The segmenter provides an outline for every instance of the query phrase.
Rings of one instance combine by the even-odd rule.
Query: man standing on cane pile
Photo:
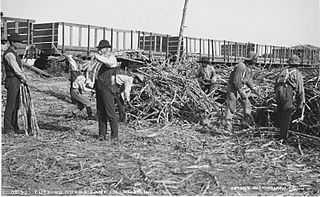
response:
[[[108,120],[111,128],[111,139],[113,142],[118,141],[118,122],[115,110],[115,98],[116,92],[115,81],[113,82],[111,81],[116,79],[115,78],[117,70],[117,61],[115,56],[111,52],[111,46],[107,40],[101,40],[97,46],[98,50],[98,54],[95,54],[94,58],[103,64],[98,68],[95,85],[96,97],[97,113],[99,128],[99,135],[98,139],[101,141],[106,141],[107,125]]]
[[[291,122],[291,118],[293,111],[294,107],[293,103],[294,95],[296,100],[299,111],[301,110],[301,117],[297,119],[301,122],[304,118],[305,102],[305,95],[303,83],[303,77],[301,73],[296,67],[300,64],[300,58],[296,55],[292,55],[287,62],[289,67],[284,68],[276,79],[275,84],[275,88],[274,86],[275,91],[278,113],[278,117],[280,129],[280,138],[286,140],[288,137],[288,133],[289,125]]]
[[[210,94],[212,92],[215,81],[216,83],[217,77],[215,70],[212,65],[209,64],[211,63],[209,59],[209,58],[205,56],[206,57],[201,57],[201,58],[199,62],[201,65],[199,68],[196,76],[198,77],[198,81],[201,88],[206,94]]]
[[[19,91],[20,93],[20,84],[23,83],[27,84],[27,80],[25,75],[22,70],[22,62],[16,51],[17,49],[21,45],[22,39],[18,33],[12,33],[8,38],[10,45],[8,49],[4,52],[3,57],[3,64],[5,68],[6,76],[5,83],[5,87],[7,90],[7,97],[5,110],[4,115],[4,133],[7,134],[20,133],[18,134],[24,133],[19,130],[18,121],[19,100],[20,98]]]
[[[248,127],[250,122],[255,124],[254,119],[251,113],[251,104],[247,94],[245,93],[244,89],[244,85],[247,85],[255,94],[259,96],[257,91],[254,88],[252,80],[252,71],[251,66],[257,62],[257,55],[253,52],[249,52],[247,57],[244,60],[244,62],[239,62],[234,68],[229,77],[227,87],[226,111],[225,114],[224,126],[225,126],[227,131],[231,131],[232,127],[231,120],[232,122],[233,115],[236,111],[236,103],[238,99],[238,95],[239,93],[241,103],[243,107],[244,112],[244,116],[242,121],[243,127]]]

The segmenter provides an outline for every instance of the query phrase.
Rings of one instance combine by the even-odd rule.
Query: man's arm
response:
[[[304,119],[305,103],[305,94],[303,82],[303,77],[301,73],[297,70],[295,73],[296,81],[296,98],[298,106],[298,108],[302,109],[300,120],[302,121]]]
[[[123,80],[124,82],[124,96],[125,100],[129,102],[130,100],[130,94],[133,83],[133,77],[128,76],[124,76]]]
[[[105,56],[97,54],[95,55],[95,59],[102,63],[104,63],[107,67],[112,68],[119,66],[117,64],[117,62],[116,57],[113,55]]]
[[[212,76],[211,81],[212,83],[216,83],[217,79],[217,75],[214,68],[212,66]]]
[[[19,66],[16,59],[15,55],[12,53],[7,53],[5,56],[5,58],[10,65],[13,69],[14,71],[21,81],[21,82],[25,83],[27,81],[25,76]]]

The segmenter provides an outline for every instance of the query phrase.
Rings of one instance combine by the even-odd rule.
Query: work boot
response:
[[[93,115],[93,111],[92,111],[91,107],[86,107],[87,115],[88,113],[87,119],[90,120],[97,120],[97,117]]]

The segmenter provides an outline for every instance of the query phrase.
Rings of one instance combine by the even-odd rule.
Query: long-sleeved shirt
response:
[[[121,95],[124,101],[130,101],[130,94],[133,83],[133,77],[126,75],[121,74],[117,74],[115,78],[115,82],[120,88]],[[112,81],[114,81],[113,78]],[[114,77],[113,75],[112,77]]]
[[[283,84],[287,84],[291,86],[294,90],[296,93],[296,100],[299,108],[303,107],[302,106],[305,102],[305,94],[303,82],[303,76],[300,71],[296,68],[286,68],[282,70],[279,75],[276,79],[275,86],[275,90],[279,85]]]
[[[93,90],[86,87],[86,78],[84,76],[80,75],[81,76],[78,76],[74,82],[72,84],[72,88],[81,90],[82,91],[89,92]]]
[[[200,66],[199,70],[198,68],[197,77],[198,77],[203,80],[209,80],[213,82],[216,82],[217,78],[217,76],[215,70],[212,65],[207,64],[206,66]]]
[[[251,89],[253,89],[252,74],[252,70],[248,67],[242,62],[239,62],[234,68],[229,77],[228,83],[232,83],[237,90],[238,91],[242,89],[244,85],[246,85]]]
[[[118,66],[116,57],[112,54],[108,54],[98,55],[99,54],[95,55],[95,58],[100,62],[106,65],[107,67],[112,68],[116,67]]]

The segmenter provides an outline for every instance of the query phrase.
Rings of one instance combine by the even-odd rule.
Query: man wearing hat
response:
[[[116,77],[115,83],[116,83],[118,90],[116,94],[116,101],[118,106],[119,116],[119,121],[121,122],[125,122],[128,120],[127,119],[125,111],[125,104],[131,105],[130,102],[130,95],[131,89],[133,85],[144,81],[144,77],[142,75],[138,74],[133,74],[133,76],[130,76],[122,74],[117,74]]]
[[[16,51],[19,47],[22,41],[20,35],[16,33],[12,33],[8,38],[10,45],[3,55],[3,62],[6,72],[5,87],[7,90],[7,99],[6,106],[4,114],[4,134],[11,133],[23,133],[19,130],[18,123],[18,115],[17,117],[19,106],[19,92],[21,83],[27,83],[26,77],[22,71],[22,64],[21,60]]]
[[[98,140],[102,141],[106,140],[107,126],[107,122],[111,123],[110,124],[111,132],[111,141],[118,141],[118,122],[115,110],[115,95],[116,97],[115,78],[118,64],[115,56],[111,52],[111,46],[107,40],[101,40],[97,46],[98,50],[98,54],[95,54],[94,58],[98,61],[102,63],[97,70],[96,80],[95,85],[96,97],[97,113],[99,128],[99,135]]]
[[[208,57],[204,56],[205,57],[201,57],[200,61],[197,62],[201,63],[201,65],[198,70],[196,77],[198,77],[198,81],[201,88],[206,94],[210,94],[212,92],[214,83],[216,82],[217,78],[217,76],[215,70],[211,64],[210,64],[211,62]]]
[[[241,103],[243,107],[244,112],[244,116],[242,122],[245,127],[249,126],[248,121],[254,123],[253,117],[251,113],[251,104],[247,94],[244,91],[244,85],[246,85],[258,96],[258,92],[254,88],[252,80],[252,71],[251,66],[257,62],[257,55],[253,52],[249,52],[247,57],[244,60],[244,62],[239,62],[234,68],[229,77],[227,87],[226,111],[225,114],[224,126],[225,126],[227,131],[231,131],[232,127],[231,120],[232,122],[233,115],[236,111],[236,103],[238,99],[238,95],[239,93]]]
[[[294,109],[293,100],[295,94],[295,100],[296,100],[299,111],[301,110],[301,115],[298,121],[302,121],[304,119],[305,101],[305,95],[303,81],[303,77],[300,71],[296,67],[301,63],[300,58],[296,55],[292,55],[287,62],[288,66],[281,70],[278,76],[275,81],[275,88],[274,86],[275,92],[278,112],[279,118],[278,117],[280,129],[280,138],[286,140],[288,137],[288,133],[289,125],[291,122],[291,117]]]

